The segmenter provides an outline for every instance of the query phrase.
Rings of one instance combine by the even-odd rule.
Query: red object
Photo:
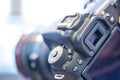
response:
[[[23,70],[21,61],[20,57],[21,51],[22,46],[27,36],[25,35],[23,35],[19,41],[16,47],[16,53],[15,51],[16,55],[15,54],[16,58],[16,62],[18,70],[25,76],[27,77],[27,75],[24,70]]]

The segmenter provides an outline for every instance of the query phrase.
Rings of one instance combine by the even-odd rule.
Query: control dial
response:
[[[61,67],[66,61],[68,57],[68,56],[67,52],[68,54],[67,50],[65,50],[62,46],[58,46],[54,48],[50,53],[48,59],[49,64],[50,64],[55,67]]]

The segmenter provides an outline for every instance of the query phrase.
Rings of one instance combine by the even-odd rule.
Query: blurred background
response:
[[[27,34],[34,31],[38,31],[43,32],[48,30],[48,27],[55,28],[55,24],[57,24],[65,15],[74,14],[77,12],[83,13],[83,7],[85,3],[88,0],[0,0],[0,80],[25,80],[19,73],[16,67],[15,56],[15,48],[22,34]]]

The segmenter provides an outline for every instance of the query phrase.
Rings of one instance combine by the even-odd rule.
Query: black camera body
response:
[[[120,0],[105,0],[103,4],[99,3],[100,5],[97,4],[94,9],[91,9],[91,11],[87,13],[83,14],[76,13],[75,15],[70,15],[65,17],[57,27],[57,29],[55,32],[39,33],[38,32],[32,33],[28,35],[24,35],[19,42],[16,48],[16,61],[18,69],[22,74],[33,79],[34,80],[120,80],[120,26]]]
[[[117,1],[110,3],[108,3],[109,5],[104,6],[103,10],[101,11],[97,14],[92,13],[82,14],[77,14],[68,16],[67,15],[59,25],[58,23],[58,30],[60,30],[64,31],[63,38],[64,44],[58,46],[51,51],[49,56],[48,59],[49,64],[51,64],[51,67],[54,74],[54,78],[57,80],[119,80],[118,76],[120,76],[120,65],[118,69],[119,71],[117,74],[117,70],[108,70],[111,65],[114,67],[113,63],[119,64],[120,63],[119,61],[118,57],[120,57],[120,51],[116,54],[114,55],[118,56],[116,58],[113,54],[114,61],[109,60],[111,59],[109,55],[113,56],[111,55],[116,51],[109,52],[109,50],[116,47],[120,49],[120,39],[118,35],[120,35],[119,22],[118,22],[120,10],[120,5],[119,7],[120,1],[118,0]],[[113,75],[117,75],[113,77],[111,77]],[[111,46],[109,49],[107,48],[110,46]],[[103,69],[105,70],[102,71],[102,68]],[[115,63],[118,62],[119,62],[119,63]],[[107,51],[108,49],[108,53]],[[107,60],[108,58],[108,62]]]

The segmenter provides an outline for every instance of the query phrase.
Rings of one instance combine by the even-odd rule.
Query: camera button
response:
[[[67,61],[66,62],[63,66],[63,70],[65,70],[69,67],[70,63],[71,62]]]
[[[115,20],[114,16],[109,14],[108,12],[106,15],[106,19],[108,20],[110,24],[114,24]]]
[[[73,72],[78,72],[78,66],[74,66],[73,68]]]
[[[115,18],[112,16],[111,15],[110,20],[110,21],[112,25],[115,21]]]
[[[83,64],[83,60],[82,59],[78,59],[77,62],[80,66],[81,65]]]

